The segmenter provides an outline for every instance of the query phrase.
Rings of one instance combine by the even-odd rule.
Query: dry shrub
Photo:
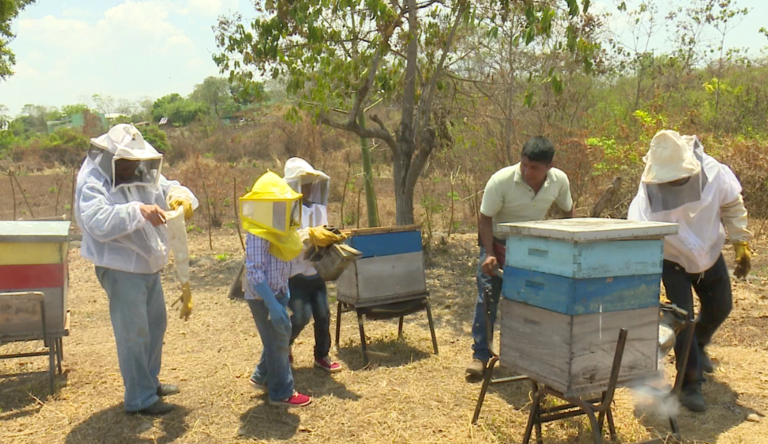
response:
[[[721,161],[729,165],[741,182],[743,189],[743,196],[747,207],[751,215],[755,218],[764,219],[768,218],[768,151],[756,141],[734,141],[723,151]]]
[[[578,208],[580,204],[592,203],[600,196],[596,192],[603,181],[610,183],[612,178],[604,177],[594,174],[594,165],[602,158],[599,150],[585,144],[583,137],[571,137],[558,142],[556,158],[557,166],[567,174],[570,184],[574,205]]]
[[[203,215],[201,220],[209,220],[211,225],[216,228],[226,225],[232,228],[237,221],[237,199],[246,193],[252,186],[256,179],[268,169],[267,165],[254,163],[251,167],[239,167],[232,164],[226,164],[197,156],[180,165],[173,171],[169,173],[169,178],[175,177],[186,186],[190,188],[197,197],[200,203],[200,207],[196,213],[196,217]]]
[[[249,121],[241,124],[226,125],[218,121],[203,122],[183,128],[168,128],[167,133],[172,149],[167,156],[169,161],[176,162],[198,155],[224,162],[239,163],[252,159],[261,161],[270,160],[277,162],[292,157],[302,157],[313,165],[322,164],[324,157],[331,153],[342,150],[354,139],[349,134],[317,125],[306,115],[302,114],[300,119],[294,123],[287,121],[284,116],[285,110],[279,106],[275,106],[257,115],[252,115]]]

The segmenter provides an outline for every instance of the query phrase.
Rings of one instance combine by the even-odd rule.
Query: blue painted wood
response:
[[[578,279],[657,274],[661,273],[663,258],[663,240],[636,240],[578,243],[542,238],[511,236],[507,240],[506,266]]]
[[[502,293],[505,298],[560,313],[572,315],[629,310],[651,307],[659,304],[661,273],[655,274],[579,279],[570,278],[507,266],[504,270]]]
[[[422,251],[421,235],[420,231],[409,231],[363,235],[356,235],[351,237],[346,240],[347,244],[363,253],[363,258],[418,252]]]

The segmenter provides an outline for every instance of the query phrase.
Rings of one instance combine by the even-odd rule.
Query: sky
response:
[[[217,50],[212,29],[219,15],[240,12],[246,17],[254,12],[252,0],[37,0],[36,4],[27,7],[12,25],[18,37],[10,44],[17,57],[14,76],[5,81],[0,80],[0,104],[7,106],[12,115],[18,114],[26,103],[60,107],[64,105],[85,102],[95,93],[134,101],[144,98],[156,99],[170,93],[189,94],[205,77],[219,74],[212,57]],[[751,12],[728,37],[726,47],[747,47],[752,55],[758,55],[768,44],[768,40],[757,31],[763,26],[768,27],[768,0],[738,0],[738,6],[751,8]],[[628,39],[625,22],[617,17],[609,22],[614,32]],[[615,11],[614,0],[593,1],[593,8],[604,11]],[[656,48],[664,49],[667,29],[662,29],[653,39]],[[658,1],[664,5],[681,3],[685,0]],[[626,0],[630,8],[640,0]]]

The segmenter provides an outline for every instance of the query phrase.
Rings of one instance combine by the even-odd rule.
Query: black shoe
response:
[[[487,362],[479,359],[475,358],[471,362],[466,369],[466,376],[468,380],[473,381],[477,381],[482,379],[485,370],[487,366]]]
[[[177,386],[170,384],[160,384],[157,390],[157,395],[161,397],[170,396],[177,394],[181,391]]]
[[[706,403],[700,385],[684,387],[680,396],[680,403],[689,410],[693,412],[701,413],[706,411],[707,409]]]
[[[165,403],[162,399],[158,399],[156,402],[145,408],[137,411],[126,411],[127,414],[132,415],[144,415],[157,416],[166,414],[170,412],[176,408],[176,406],[172,404]]]
[[[699,352],[699,358],[702,371],[706,373],[710,374],[714,372],[714,366],[712,362],[705,351],[706,350],[700,349]]]

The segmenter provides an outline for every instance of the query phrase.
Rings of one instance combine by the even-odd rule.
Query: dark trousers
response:
[[[330,312],[327,297],[327,291],[325,281],[318,275],[309,277],[302,275],[297,275],[289,279],[290,296],[289,307],[293,313],[291,317],[292,328],[290,340],[291,345],[311,319],[314,318],[314,326],[315,344],[314,353],[315,359],[322,359],[328,356],[331,343],[330,330]]]
[[[662,278],[669,300],[680,308],[686,310],[692,318],[693,312],[693,300],[692,287],[699,298],[700,308],[696,321],[695,333],[684,377],[684,385],[700,385],[703,379],[700,356],[705,346],[709,344],[714,333],[728,316],[732,308],[732,295],[729,274],[724,258],[721,254],[715,264],[703,273],[697,274],[688,273],[681,265],[670,261],[664,260]],[[676,357],[683,356],[685,339],[682,334],[677,337],[675,348]],[[679,362],[677,371],[681,371]]]

